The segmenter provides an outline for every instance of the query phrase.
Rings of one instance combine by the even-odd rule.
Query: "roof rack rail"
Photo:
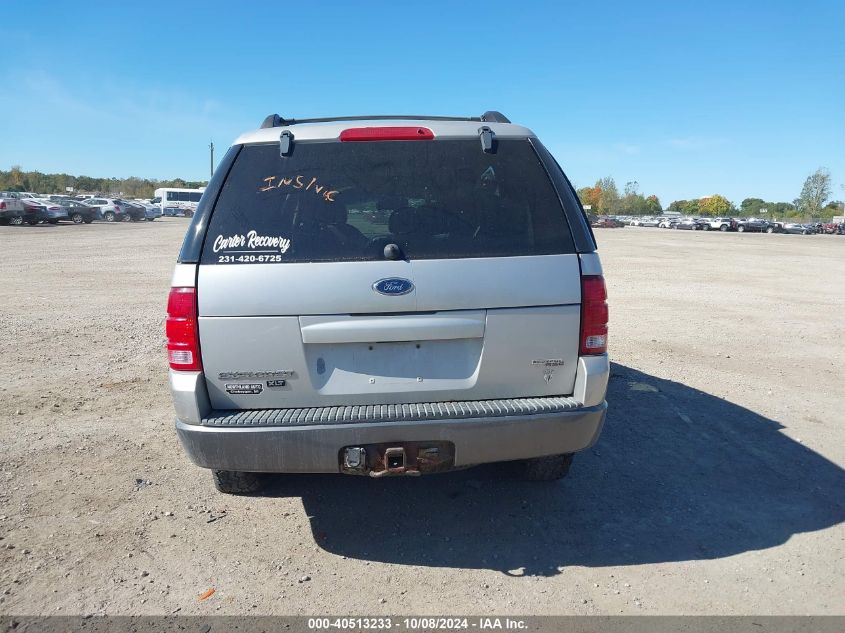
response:
[[[268,115],[261,124],[262,129],[308,123],[370,120],[422,120],[445,121],[465,121],[510,123],[509,119],[499,112],[495,111],[488,111],[479,117],[460,117],[413,115],[374,115],[295,119],[285,119],[276,114]]]

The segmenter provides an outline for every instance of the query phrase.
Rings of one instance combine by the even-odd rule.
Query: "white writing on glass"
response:
[[[259,235],[255,230],[251,230],[246,235],[240,234],[235,234],[227,237],[219,234],[215,239],[213,245],[213,252],[217,253],[222,250],[227,250],[241,248],[246,248],[252,250],[261,248],[278,250],[278,252],[283,253],[287,252],[290,246],[290,239],[279,236],[267,236]]]

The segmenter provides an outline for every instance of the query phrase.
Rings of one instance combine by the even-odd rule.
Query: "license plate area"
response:
[[[415,442],[392,442],[345,447],[339,451],[340,469],[342,473],[376,477],[391,476],[411,476],[446,471],[454,468],[454,443],[444,441],[417,441]]]

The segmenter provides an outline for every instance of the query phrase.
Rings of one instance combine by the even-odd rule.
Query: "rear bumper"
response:
[[[187,424],[177,418],[176,427],[181,442],[192,461],[199,466],[212,469],[260,472],[317,473],[340,473],[339,453],[344,447],[383,443],[438,441],[452,442],[455,447],[455,466],[461,466],[575,452],[591,446],[598,438],[606,415],[607,403],[603,400],[599,405],[545,414],[484,417],[406,422],[370,422],[292,426],[266,426],[222,427]]]

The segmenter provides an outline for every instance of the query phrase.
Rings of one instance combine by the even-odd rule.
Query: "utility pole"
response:
[[[214,166],[214,146],[213,141],[209,143],[210,153],[210,176],[213,176]]]

